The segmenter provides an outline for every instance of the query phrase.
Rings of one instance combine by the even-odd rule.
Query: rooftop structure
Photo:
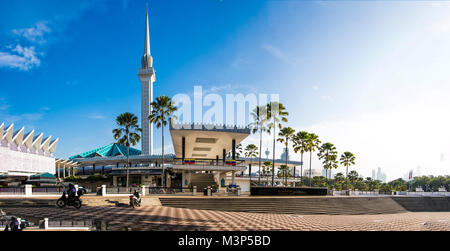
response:
[[[0,126],[0,173],[12,176],[28,176],[40,173],[55,173],[55,160],[53,156],[60,138],[52,139],[52,136],[44,137],[44,133],[36,134],[34,130],[26,132],[24,126],[17,130],[14,130],[14,124],[7,126],[3,123]]]
[[[218,158],[225,159],[225,155],[244,139],[250,135],[250,129],[246,127],[227,126],[223,126],[207,124],[179,124],[172,122],[170,125],[170,132],[176,157],[179,158],[197,158],[214,159]],[[236,159],[234,155],[231,159]]]
[[[127,152],[127,150],[126,146],[117,144],[118,143],[113,143],[102,147],[79,154],[69,157],[69,159],[89,158],[96,157],[103,157],[122,156],[126,156]],[[130,147],[129,150],[129,155],[131,156],[136,155],[140,155],[141,151],[137,149]]]

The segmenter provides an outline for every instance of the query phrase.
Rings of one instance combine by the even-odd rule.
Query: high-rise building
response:
[[[141,107],[142,149],[142,155],[149,155],[153,154],[153,124],[149,122],[148,118],[150,114],[151,110],[150,104],[153,100],[153,83],[156,80],[155,75],[155,71],[153,67],[153,59],[150,52],[149,24],[148,14],[148,9],[146,15],[145,36],[144,49],[144,53],[141,60],[141,67],[138,72],[138,74],[141,84]]]
[[[290,158],[287,148],[283,148],[283,152],[280,157],[281,160],[284,161],[286,160],[286,156],[287,154],[287,159],[289,162]]]

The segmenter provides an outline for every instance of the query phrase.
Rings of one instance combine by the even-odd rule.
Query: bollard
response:
[[[146,186],[144,185],[142,185],[141,188],[141,195],[144,196],[146,195],[146,188],[145,190]]]
[[[194,197],[197,193],[197,186],[193,186],[193,195]]]
[[[44,229],[48,229],[48,228],[49,222],[48,224],[49,219],[48,218],[44,218]]]
[[[211,188],[209,185],[207,188],[207,196],[211,196]]]
[[[241,189],[239,186],[237,189],[237,195],[240,196],[241,194]]]
[[[30,184],[26,184],[25,187],[25,196],[32,196],[32,185]]]
[[[102,196],[106,196],[106,185],[102,185],[101,194]]]

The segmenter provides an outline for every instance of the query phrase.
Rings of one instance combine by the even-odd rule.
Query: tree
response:
[[[272,184],[274,184],[275,166],[275,155],[276,133],[276,127],[280,128],[281,130],[282,126],[281,122],[288,122],[287,116],[289,115],[289,114],[283,104],[282,104],[278,102],[270,102],[267,106],[267,110],[268,118],[272,120],[272,121],[268,126],[269,130],[273,130],[273,136],[274,134],[273,143],[273,161],[272,163],[273,167],[272,178]]]
[[[321,176],[314,176],[312,179],[314,186],[319,187],[325,187],[326,185],[326,181],[325,177]]]
[[[339,172],[339,173],[336,174],[334,178],[334,187],[339,190],[343,187],[342,186],[346,180],[346,179],[343,174]]]
[[[280,178],[285,178],[285,186],[287,186],[287,178],[290,177],[291,177],[290,169],[289,168],[287,165],[280,165],[280,167],[278,171],[277,176]]]
[[[310,187],[312,184],[311,185],[312,177],[311,179],[312,172],[312,153],[316,151],[318,149],[319,145],[321,142],[316,134],[312,133],[310,134],[309,135],[307,141],[307,151],[310,152],[310,159],[309,178],[310,183],[309,181]]]
[[[328,142],[322,145],[319,150],[318,157],[323,160],[323,166],[327,173],[329,169],[336,168],[338,167],[337,162],[338,164],[337,158],[337,154],[336,147],[332,144]]]
[[[285,163],[286,167],[288,164],[288,154],[289,140],[291,140],[292,139],[295,132],[295,130],[290,127],[285,127],[281,129],[279,133],[280,138],[276,139],[281,143],[284,143],[285,145],[286,150]],[[287,185],[287,176],[283,176],[285,177],[285,182]],[[294,170],[294,178],[295,176],[295,168]]]
[[[360,175],[356,172],[358,171],[353,170],[348,173],[348,178],[351,182],[353,186],[357,180],[359,176]]]
[[[162,128],[162,185],[165,186],[166,184],[164,177],[165,173],[164,160],[164,128],[167,124],[168,121],[172,118],[176,118],[176,116],[172,115],[177,109],[172,101],[170,97],[164,96],[159,96],[150,104],[152,108],[151,114],[149,115],[148,119],[151,123],[155,123],[157,128]]]
[[[268,177],[270,176],[267,176],[273,172],[273,166],[271,161],[265,161],[264,164],[263,169],[263,173],[266,177],[266,184],[268,184]]]
[[[243,153],[242,144],[238,144],[237,146],[236,144],[235,151],[235,156],[236,154],[235,158],[238,159],[240,158]],[[230,150],[227,154],[227,158],[230,159],[232,158],[232,150]]]
[[[114,139],[118,141],[116,142],[121,145],[125,145],[127,149],[127,154],[126,177],[126,186],[129,187],[129,168],[130,164],[129,159],[129,152],[130,144],[134,146],[139,142],[141,138],[139,134],[142,130],[138,125],[138,118],[132,113],[127,112],[121,114],[116,118],[116,122],[119,127],[113,130]]]
[[[346,178],[348,178],[348,167],[351,165],[355,165],[355,157],[352,153],[347,151],[348,152],[345,152],[341,155],[340,160],[341,161],[340,164],[344,165],[346,168]]]
[[[249,171],[249,175],[251,181],[251,171],[252,159],[258,155],[258,148],[257,146],[253,144],[249,144],[245,149],[245,156],[246,158],[250,158]]]
[[[300,180],[300,184],[302,184],[303,178],[303,156],[304,152],[308,151],[308,141],[309,133],[305,131],[300,131],[293,137],[294,151],[295,153],[300,152],[301,156],[301,163]],[[295,178],[295,168],[294,170],[294,180]]]
[[[249,127],[251,128],[253,134],[259,132],[260,139],[259,150],[260,148],[259,154],[259,158],[258,165],[259,169],[258,182],[259,184],[261,181],[261,163],[262,141],[262,136],[263,132],[269,132],[267,126],[266,128],[267,121],[268,123],[267,116],[267,106],[263,105],[262,106],[258,106],[253,110],[251,114],[254,120],[254,122],[250,123]]]

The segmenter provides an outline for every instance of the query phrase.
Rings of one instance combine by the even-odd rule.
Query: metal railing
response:
[[[78,221],[60,220],[49,220],[48,222],[48,226],[51,227],[92,227],[93,225],[93,221],[91,220]],[[42,225],[43,221],[42,222],[41,220],[40,225]]]
[[[65,189],[63,188],[65,187],[33,187],[32,190],[32,194],[62,194]]]
[[[187,193],[191,193],[193,192],[193,188],[189,188],[187,187],[183,188],[163,187],[145,187],[145,193],[146,195],[159,194],[166,194]],[[140,187],[106,187],[106,193],[109,194],[131,194],[135,192],[136,190],[142,193],[142,188]]]
[[[140,188],[138,187],[106,187],[106,193],[109,194],[130,194],[134,193],[135,190],[138,190],[139,192]]]
[[[191,188],[180,188],[162,187],[145,187],[145,193],[146,195],[155,194],[169,194],[184,193],[188,193],[186,192],[192,193],[193,189]]]
[[[0,195],[21,195],[25,194],[25,188],[21,187],[0,187]]]

